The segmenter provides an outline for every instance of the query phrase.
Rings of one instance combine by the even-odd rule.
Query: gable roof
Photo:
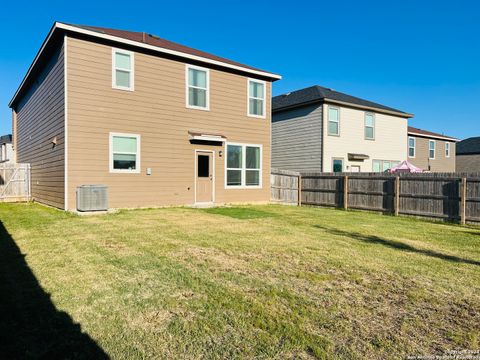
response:
[[[456,153],[457,155],[468,154],[480,154],[480,137],[472,137],[461,141],[457,143],[456,148]]]
[[[437,139],[447,140],[456,142],[460,140],[459,139],[445,135],[428,131],[413,127],[409,126],[408,129],[408,133],[409,135],[413,135],[430,138]]]
[[[22,90],[24,85],[28,82],[29,78],[43,54],[50,47],[54,37],[58,37],[59,33],[66,33],[77,34],[100,40],[114,42],[125,45],[144,49],[188,60],[222,68],[226,70],[242,72],[254,77],[261,77],[273,81],[281,79],[280,75],[269,72],[246,65],[196,49],[163,39],[157,36],[146,33],[112,29],[92,26],[75,25],[59,22],[55,22],[32,63],[29,68],[23,80],[9,104],[11,108],[15,102],[17,96]]]
[[[272,111],[279,111],[284,109],[297,107],[316,102],[322,101],[342,104],[365,109],[376,110],[376,111],[388,113],[407,118],[413,117],[413,115],[390,107],[366,100],[343,93],[327,88],[316,85],[310,87],[273,97],[272,102]]]
[[[192,55],[244,68],[265,73],[266,71],[230,60],[225,58],[221,57],[199,50],[170,41],[148,33],[113,29],[100,27],[69,24],[71,26],[104,34],[132,41],[178,52],[185,54]]]

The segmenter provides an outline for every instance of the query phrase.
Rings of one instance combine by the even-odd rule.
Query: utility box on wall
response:
[[[77,210],[82,212],[89,211],[104,211],[108,210],[108,187],[104,185],[83,185],[78,187],[77,186],[76,194],[77,206]]]

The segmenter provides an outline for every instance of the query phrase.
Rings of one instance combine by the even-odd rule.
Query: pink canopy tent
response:
[[[422,173],[423,171],[422,169],[415,166],[407,161],[404,161],[389,170],[390,173],[401,173],[399,172],[406,173]]]

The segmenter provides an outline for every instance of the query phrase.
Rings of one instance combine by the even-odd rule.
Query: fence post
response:
[[[348,208],[348,177],[346,174],[343,179],[343,207],[346,211]]]
[[[301,206],[302,204],[301,192],[302,190],[302,178],[300,173],[298,176],[298,206]]]
[[[461,201],[460,206],[460,221],[462,225],[466,225],[466,205],[467,185],[467,181],[465,177],[462,177],[461,181],[461,185],[460,200]]]
[[[400,177],[396,175],[395,179],[394,198],[394,215],[397,216],[399,215],[400,201]]]

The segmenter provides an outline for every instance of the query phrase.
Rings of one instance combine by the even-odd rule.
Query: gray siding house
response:
[[[412,115],[386,106],[319,86],[318,85],[274,97],[272,101],[272,167],[281,169],[305,172],[382,172],[407,159],[407,121]]]

